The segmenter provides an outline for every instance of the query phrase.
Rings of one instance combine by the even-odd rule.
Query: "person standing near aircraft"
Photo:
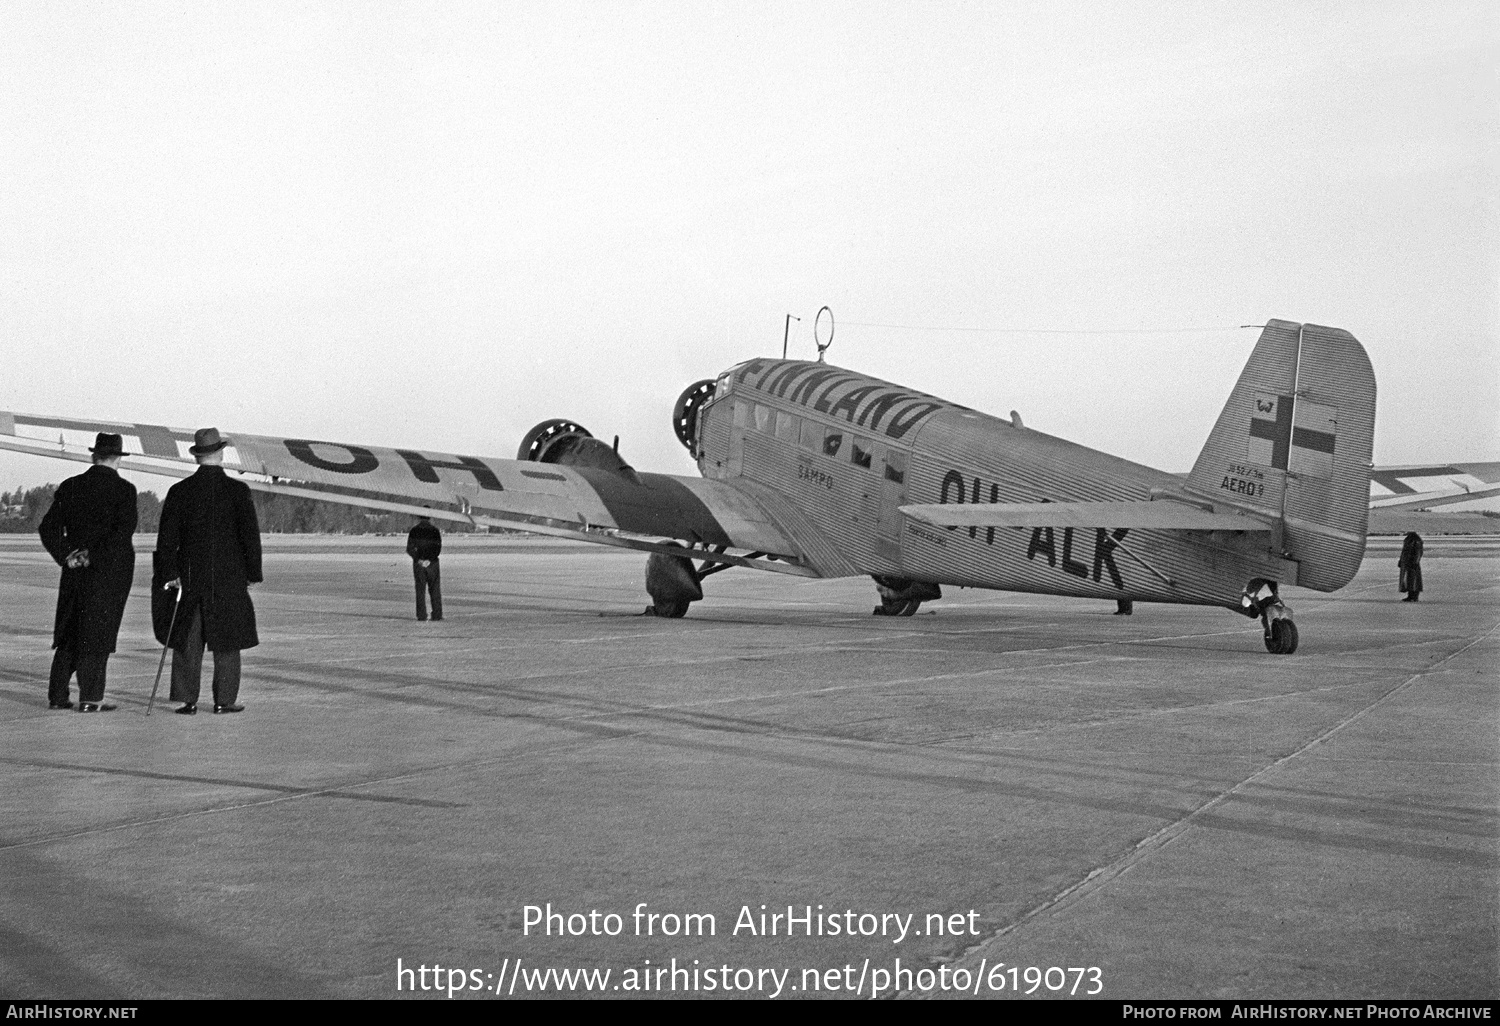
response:
[[[413,562],[413,572],[415,591],[416,617],[419,622],[428,620],[426,596],[430,590],[432,609],[432,621],[443,620],[439,560],[442,544],[441,532],[431,522],[427,515],[419,515],[418,522],[409,532],[406,551]]]
[[[115,651],[118,632],[132,582],[135,556],[132,539],[137,522],[137,490],[116,472],[123,453],[121,434],[100,432],[91,450],[93,465],[84,473],[63,481],[38,529],[43,545],[63,569],[57,602],[53,645],[55,652],[49,677],[49,708],[70,709],[69,682],[76,671],[79,685],[78,712],[108,712],[117,706],[103,702],[108,655]]]
[[[1406,592],[1406,597],[1402,601],[1417,602],[1423,587],[1421,560],[1425,544],[1417,532],[1407,532],[1398,561],[1399,575],[1398,590]]]
[[[183,588],[174,632],[167,642],[173,649],[170,699],[185,703],[175,711],[189,716],[197,712],[204,647],[214,653],[214,713],[237,713],[245,708],[237,702],[241,671],[240,651],[258,645],[255,617],[247,587],[263,580],[259,526],[248,486],[229,478],[223,469],[223,450],[228,444],[214,427],[197,430],[191,452],[199,466],[196,473],[169,488],[161,510],[157,550],[168,588]]]

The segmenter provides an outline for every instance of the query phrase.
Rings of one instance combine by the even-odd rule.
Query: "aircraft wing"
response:
[[[1270,532],[1272,526],[1264,520],[1242,514],[1211,512],[1190,504],[1168,500],[1087,502],[914,504],[900,507],[901,512],[921,522],[940,527],[985,527],[1124,528],[1174,530],[1240,531]]]
[[[430,515],[437,519],[508,528],[811,577],[842,575],[842,567],[827,564],[816,544],[801,544],[793,537],[799,526],[732,484],[697,478],[563,466],[545,463],[223,432],[230,444],[224,451],[224,468],[254,490],[336,502],[380,511]],[[181,478],[194,474],[193,431],[157,425],[46,417],[0,411],[0,449],[87,463],[97,432],[120,433],[126,452],[121,469]]]
[[[1371,498],[1370,509],[1405,510],[1427,509],[1436,506],[1464,503],[1479,499],[1500,496],[1500,483],[1461,491],[1436,491],[1387,495]]]
[[[1452,496],[1455,502],[1500,493],[1500,462],[1472,462],[1465,463],[1427,464],[1375,467],[1371,474],[1371,506],[1404,504],[1413,500]]]
[[[1419,511],[1372,509],[1369,515],[1368,535],[1389,535],[1416,532],[1420,534],[1482,535],[1500,534],[1500,512],[1480,511],[1451,513]]]
[[[1371,473],[1369,534],[1391,534],[1411,531],[1439,534],[1500,534],[1500,463],[1493,462],[1454,463],[1377,467]],[[1453,506],[1481,501],[1481,508],[1427,512],[1437,507]]]

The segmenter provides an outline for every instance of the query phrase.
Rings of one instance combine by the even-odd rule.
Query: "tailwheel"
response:
[[[1268,652],[1274,654],[1289,655],[1294,653],[1298,646],[1298,631],[1292,617],[1292,609],[1280,600],[1276,582],[1257,577],[1249,582],[1241,596],[1239,611],[1250,617],[1260,617],[1264,631],[1264,643]]]
[[[1297,628],[1294,622],[1288,618],[1282,618],[1271,621],[1264,638],[1267,650],[1273,654],[1289,655],[1294,653],[1298,646],[1299,637]]]

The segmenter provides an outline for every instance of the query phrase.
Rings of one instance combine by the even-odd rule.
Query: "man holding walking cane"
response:
[[[151,612],[154,634],[158,643],[163,646],[146,711],[148,718],[152,712],[167,654],[170,650],[170,640],[181,604],[182,590],[180,586],[170,586],[162,570],[163,561],[160,553],[153,553],[153,574],[151,586]]]
[[[258,645],[254,611],[247,587],[262,580],[261,551],[258,522],[248,486],[229,478],[223,469],[223,449],[229,444],[214,427],[197,430],[191,452],[199,465],[196,474],[170,487],[162,507],[156,553],[166,588],[181,588],[173,625],[166,642],[173,649],[170,700],[183,703],[175,712],[189,716],[197,712],[204,647],[214,652],[214,713],[238,713],[245,707],[237,702],[240,679],[240,650]]]

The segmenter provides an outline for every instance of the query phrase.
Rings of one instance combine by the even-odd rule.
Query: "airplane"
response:
[[[1033,430],[1015,414],[1005,420],[822,361],[755,358],[686,388],[674,406],[673,429],[696,461],[701,478],[638,472],[617,451],[571,419],[544,420],[523,437],[515,460],[226,432],[225,467],[257,490],[568,538],[644,551],[650,614],[679,618],[702,596],[704,579],[733,565],[810,578],[870,576],[881,598],[876,614],[911,615],[946,585],[1090,598],[1219,606],[1261,621],[1266,651],[1286,656],[1298,650],[1299,634],[1280,585],[1334,592],[1354,578],[1365,553],[1377,384],[1368,357],[1354,336],[1341,329],[1271,319],[1262,332],[1190,473],[1184,478]],[[192,431],[144,423],[120,423],[0,412],[0,448],[83,462],[98,431],[121,433],[127,453],[121,468],[176,477],[193,474]]]
[[[1376,467],[1372,473],[1369,533],[1390,534],[1431,531],[1452,534],[1500,534],[1500,462],[1465,462],[1460,463]],[[1437,509],[1461,504],[1471,507],[1462,511]],[[1477,501],[1489,509],[1471,508]]]

